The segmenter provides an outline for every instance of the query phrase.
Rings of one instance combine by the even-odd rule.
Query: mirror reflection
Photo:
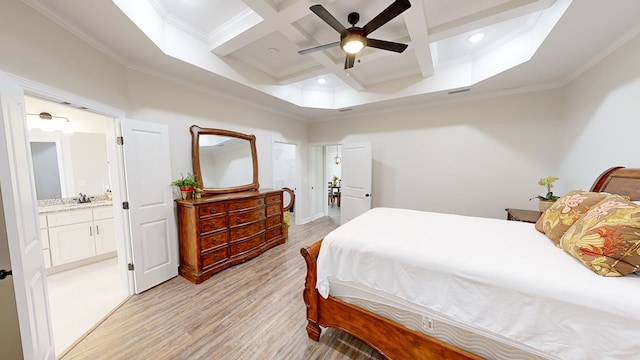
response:
[[[109,187],[109,174],[107,154],[107,143],[105,134],[76,133],[71,134],[53,133],[45,133],[33,128],[30,132],[30,140],[32,152],[32,160],[36,190],[36,195],[38,200],[75,197],[80,193],[93,195],[103,194]]]
[[[258,189],[257,157],[255,145],[255,136],[219,129],[201,128],[193,124],[191,128],[192,138],[192,156],[194,173],[197,179],[201,184],[204,194],[215,194]]]
[[[201,135],[199,143],[200,159],[200,163],[205,165],[201,167],[201,182],[210,188],[228,188],[237,186],[240,184],[249,184],[253,181],[252,160],[252,155],[250,145],[247,140],[227,136],[209,135]]]
[[[107,138],[107,130],[112,128],[113,120],[95,113],[35,97],[25,96],[26,121],[28,127],[37,200],[46,200],[78,197],[80,192],[89,196],[104,195],[106,190],[110,188],[110,179]]]

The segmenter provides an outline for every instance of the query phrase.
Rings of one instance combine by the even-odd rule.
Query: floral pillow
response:
[[[606,276],[623,276],[640,270],[640,206],[618,195],[610,195],[593,207],[569,228],[561,238],[560,244],[563,249],[599,275]]]
[[[560,238],[564,235],[565,231],[579,219],[592,207],[608,196],[608,194],[578,190],[573,190],[560,198],[548,209],[540,216],[535,225],[536,229],[545,234],[559,247]]]

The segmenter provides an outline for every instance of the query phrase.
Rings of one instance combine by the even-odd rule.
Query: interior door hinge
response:
[[[123,136],[118,136],[116,140],[118,146],[119,145],[123,145],[124,139],[123,141]]]
[[[134,271],[134,264],[132,263],[128,263],[128,270],[130,271]]]
[[[129,204],[128,201],[126,201],[122,203],[122,208],[126,210],[130,209],[129,208]]]

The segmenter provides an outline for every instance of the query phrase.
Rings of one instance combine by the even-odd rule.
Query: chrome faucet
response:
[[[91,199],[85,194],[79,193],[78,203],[90,203],[91,201]]]

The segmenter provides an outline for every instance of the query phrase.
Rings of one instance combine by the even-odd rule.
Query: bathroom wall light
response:
[[[27,119],[29,129],[38,128],[42,130],[48,132],[59,131],[70,134],[75,132],[76,128],[75,124],[71,123],[67,117],[58,116],[54,116],[47,112],[42,112],[38,114],[26,114],[31,116],[38,117],[38,119]]]

